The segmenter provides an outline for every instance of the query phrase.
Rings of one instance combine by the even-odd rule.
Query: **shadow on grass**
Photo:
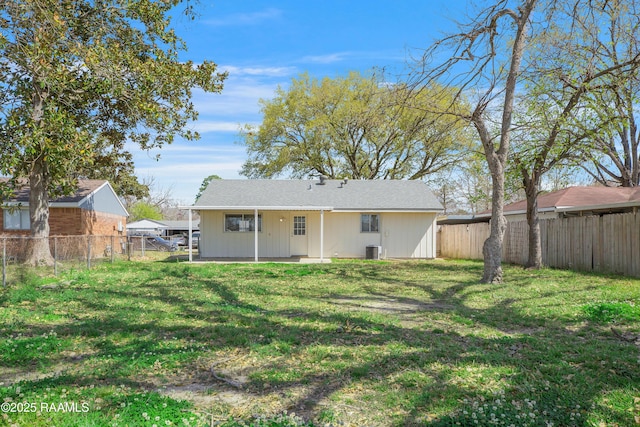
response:
[[[148,389],[154,386],[136,378],[136,372],[152,371],[157,361],[169,367],[191,366],[211,348],[268,354],[264,361],[255,365],[242,391],[255,396],[277,393],[290,396],[287,409],[316,420],[331,402],[356,388],[361,390],[356,411],[368,418],[378,411],[394,425],[472,425],[474,419],[492,414],[513,420],[530,414],[558,425],[587,425],[588,411],[595,406],[608,420],[622,425],[634,422],[632,413],[606,408],[600,402],[608,393],[625,389],[640,393],[636,348],[585,322],[569,322],[523,310],[523,302],[537,299],[535,292],[514,297],[502,292],[510,285],[493,286],[476,284],[482,266],[466,262],[458,272],[455,265],[441,263],[361,264],[328,266],[279,266],[204,268],[140,265],[138,283],[99,288],[53,291],[42,303],[56,303],[55,293],[74,292],[74,309],[67,312],[68,322],[49,326],[34,321],[0,327],[0,336],[37,336],[53,333],[70,347],[73,340],[83,340],[89,350],[75,365],[87,366],[87,374],[57,377],[57,383],[72,386],[94,381],[124,383],[134,388]],[[64,363],[70,360],[65,348],[33,355],[30,365]],[[326,294],[304,282],[306,275],[326,283],[341,283],[341,291]],[[283,307],[276,299],[289,293],[302,296]],[[546,299],[566,290],[539,292]],[[270,284],[278,289],[279,296],[269,292]],[[1,358],[0,366],[15,366]],[[184,351],[184,341],[195,343]],[[35,380],[28,387],[40,387]]]

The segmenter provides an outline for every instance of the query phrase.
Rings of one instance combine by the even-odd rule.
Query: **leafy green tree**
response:
[[[483,247],[484,263],[483,283],[498,283],[502,281],[502,248],[506,222],[504,214],[506,172],[511,165],[511,152],[514,130],[514,117],[519,107],[516,102],[517,95],[522,92],[527,82],[555,82],[554,91],[546,94],[559,101],[550,112],[540,106],[540,113],[558,114],[549,122],[548,133],[540,141],[538,155],[532,155],[536,176],[549,167],[550,154],[556,150],[556,142],[565,138],[561,131],[586,93],[591,93],[601,83],[603,74],[620,75],[618,71],[630,64],[628,58],[616,65],[606,54],[615,56],[616,50],[610,49],[619,27],[607,29],[606,15],[612,10],[626,10],[632,13],[628,21],[638,23],[636,3],[619,0],[496,0],[486,3],[470,20],[459,25],[459,31],[438,41],[426,50],[417,66],[418,71],[412,84],[418,87],[435,82],[460,88],[458,94],[475,99],[468,120],[478,133],[492,180],[492,205],[491,232]],[[499,131],[493,129],[493,122],[498,122]],[[532,188],[531,197],[537,197],[537,192]],[[541,49],[537,47],[542,39],[545,43]]]
[[[588,97],[591,109],[588,124],[599,129],[590,139],[591,144],[587,145],[581,156],[576,156],[577,162],[593,179],[603,185],[619,185],[625,187],[632,187],[640,185],[640,116],[638,108],[638,99],[640,99],[640,70],[636,67],[633,71],[626,73],[624,80],[615,74],[603,76],[601,86],[606,86],[606,90],[601,90],[590,93]],[[608,37],[597,39],[593,55],[597,62],[623,67],[625,62],[637,56],[640,51],[640,20],[638,16],[640,5],[637,0],[613,1],[603,2],[603,11],[608,19],[607,25],[601,34]]]
[[[109,181],[118,195],[126,200],[134,199],[141,199],[149,196],[150,188],[146,183],[140,182],[135,173],[135,167],[131,153],[122,150],[122,147],[112,146],[101,148],[94,145],[94,157],[92,163],[86,168],[78,173],[79,177],[91,179],[104,179]]]
[[[196,196],[195,201],[197,202],[198,200],[206,189],[211,181],[215,179],[215,180],[219,180],[223,178],[215,174],[212,174],[205,178],[202,183]]]
[[[375,76],[365,77],[353,71],[347,77],[315,79],[306,74],[294,79],[288,89],[279,88],[272,100],[261,100],[263,121],[257,130],[247,126],[241,136],[249,155],[241,173],[249,178],[270,178],[282,175],[298,177],[319,174],[334,178],[373,179],[419,179],[452,165],[464,154],[468,139],[465,129],[454,116],[445,117],[432,113],[435,101],[431,94],[440,88],[413,93],[404,84],[387,84]],[[450,96],[440,98],[439,102],[452,104]]]
[[[170,26],[169,11],[181,4],[182,0],[153,0],[139,1],[117,0],[4,0],[0,12],[0,171],[14,179],[27,178],[30,186],[31,235],[40,239],[33,239],[28,262],[35,264],[52,262],[48,242],[49,198],[73,192],[78,176],[99,162],[105,147],[111,147],[118,156],[124,153],[124,141],[130,141],[145,149],[170,144],[176,135],[191,139],[199,136],[185,128],[186,123],[198,117],[190,98],[194,86],[210,92],[221,92],[225,75],[217,73],[215,63],[206,61],[198,65],[180,60],[178,54],[187,47]],[[194,13],[187,1],[186,14]]]
[[[527,200],[527,219],[529,227],[529,253],[526,267],[539,269],[542,265],[541,237],[538,216],[537,199],[544,174],[578,153],[591,150],[585,141],[599,141],[607,136],[606,127],[589,119],[594,98],[611,97],[608,93],[614,88],[627,85],[631,77],[637,76],[640,69],[640,50],[637,43],[629,45],[627,40],[637,38],[640,19],[637,0],[630,0],[624,3],[616,1],[605,2],[586,13],[576,13],[572,4],[558,5],[557,15],[569,18],[574,22],[571,28],[559,26],[552,31],[537,35],[529,60],[530,65],[524,77],[527,82],[527,89],[521,103],[515,126],[518,143],[511,154],[513,163],[521,177]],[[614,114],[606,120],[617,122]],[[620,35],[628,31],[637,31],[633,34]],[[611,51],[618,53],[612,58]],[[598,104],[595,111],[601,111]]]
[[[130,213],[129,221],[136,221],[144,219],[158,220],[162,220],[163,216],[161,210],[156,206],[148,202],[142,201],[136,201],[129,209],[129,215]]]

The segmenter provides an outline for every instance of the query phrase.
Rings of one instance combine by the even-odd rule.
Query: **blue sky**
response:
[[[246,157],[245,148],[237,143],[239,125],[248,124],[258,125],[261,120],[258,102],[260,98],[271,99],[278,85],[286,88],[292,79],[305,71],[317,78],[342,76],[351,71],[367,72],[375,67],[383,67],[392,73],[402,73],[410,55],[455,28],[453,20],[465,13],[467,1],[461,0],[283,0],[277,1],[201,0],[196,6],[199,17],[192,21],[179,14],[173,20],[175,30],[187,43],[188,51],[180,56],[197,62],[211,60],[230,73],[221,94],[207,94],[195,90],[193,99],[200,114],[200,119],[191,126],[202,134],[200,141],[178,141],[159,150],[145,152],[132,148],[137,174],[141,179],[152,176],[160,189],[172,189],[173,196],[183,204],[192,204],[202,180],[208,175],[216,174],[226,179],[240,179],[239,170]]]

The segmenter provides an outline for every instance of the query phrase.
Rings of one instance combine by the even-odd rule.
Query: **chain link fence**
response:
[[[178,258],[186,253],[183,247],[171,242],[151,236],[107,236],[86,235],[82,236],[53,236],[46,238],[38,238],[24,236],[18,237],[0,236],[0,250],[2,274],[2,286],[6,287],[10,283],[23,279],[27,271],[57,275],[63,271],[83,269],[90,269],[98,264],[111,263],[124,260],[143,259],[163,260],[172,257]],[[35,239],[42,239],[47,240],[53,261],[51,265],[35,267],[24,264],[30,252],[30,247]]]

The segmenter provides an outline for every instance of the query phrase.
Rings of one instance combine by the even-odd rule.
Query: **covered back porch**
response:
[[[214,262],[280,262],[315,263],[330,262],[330,258],[325,257],[325,213],[334,209],[329,206],[254,206],[250,208],[243,206],[190,206],[183,209],[188,210],[189,226],[189,236],[192,237],[193,217],[193,210],[198,210],[200,215],[200,228],[201,236],[198,245],[198,260]],[[188,253],[189,261],[194,262],[193,246],[190,241]]]

